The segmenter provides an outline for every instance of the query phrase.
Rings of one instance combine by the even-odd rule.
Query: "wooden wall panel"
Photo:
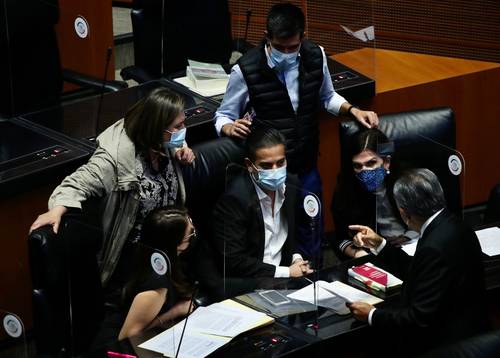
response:
[[[56,184],[29,190],[9,198],[0,198],[0,237],[2,248],[2,254],[0,262],[0,309],[17,314],[23,322],[25,329],[29,330],[33,327],[32,308],[32,289],[29,268],[27,239],[29,227],[39,214],[47,211],[47,204],[48,198]],[[5,330],[0,329],[0,341],[6,337]]]
[[[106,59],[107,47],[113,48],[112,0],[89,0],[83,1],[59,0],[60,12],[60,19],[56,28],[61,59],[63,68],[69,69],[98,78],[103,78]],[[78,37],[74,29],[74,22],[77,16],[83,16],[87,21],[89,25],[89,32],[88,37],[83,39]],[[112,56],[109,68],[107,78],[114,79],[114,60]]]
[[[307,28],[309,37],[323,46],[330,53],[339,53],[366,46],[362,42],[352,39],[338,26],[342,24],[355,30],[371,25],[375,25],[376,35],[376,43],[369,43],[378,48],[382,48],[496,62],[500,62],[500,2],[488,0],[471,1],[467,0],[427,0],[421,1],[403,0],[399,1],[367,0],[363,1],[353,0],[318,0],[310,1],[292,1],[302,8],[307,15]],[[249,40],[255,43],[261,39],[267,11],[276,1],[257,1],[229,0],[230,8],[232,13],[233,37],[243,37],[245,25],[245,11],[250,8],[253,12],[249,33]]]

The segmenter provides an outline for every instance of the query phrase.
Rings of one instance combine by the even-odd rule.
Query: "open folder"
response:
[[[244,332],[273,323],[274,319],[263,313],[257,311],[231,300],[226,300],[222,302],[213,304],[207,307],[200,307],[190,315],[187,322],[178,357],[185,358],[205,357],[217,349],[228,343],[231,339]],[[175,357],[180,341],[185,321],[185,319],[174,326],[140,345],[139,347],[161,353],[168,357]]]

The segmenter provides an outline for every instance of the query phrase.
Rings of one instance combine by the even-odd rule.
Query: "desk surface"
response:
[[[259,343],[265,340],[271,341],[275,336],[279,339],[286,338],[286,342],[279,343],[272,347],[273,356],[284,356],[292,352],[303,351],[309,352],[315,350],[319,344],[341,340],[348,336],[364,333],[367,324],[356,320],[350,315],[338,315],[334,311],[320,307],[317,311],[294,314],[278,318],[273,325],[265,327],[245,333],[232,340],[230,343],[213,353],[210,357],[247,356],[260,356],[267,353],[261,351]],[[142,358],[155,357],[159,354],[136,347],[150,338],[161,332],[153,330],[142,335],[125,340],[109,346],[109,350],[134,354]],[[360,264],[369,260],[376,262],[374,256],[368,256],[347,261],[331,268],[321,270],[314,279],[332,281],[336,280],[347,282],[348,278],[347,269],[352,266]],[[277,280],[273,288],[280,289],[299,288],[309,284],[308,280],[301,279]],[[106,349],[88,354],[87,357],[105,357]],[[394,299],[397,294],[385,299],[384,304]]]
[[[422,84],[495,68],[500,68],[500,64],[487,62],[464,59],[406,52],[382,49],[363,48],[331,56],[335,60],[346,65],[367,76],[376,80],[376,94],[418,85]]]
[[[328,309],[321,308],[317,311],[291,315],[276,319],[274,324],[242,334],[223,347],[211,354],[210,357],[253,357],[270,356],[269,352],[261,351],[257,348],[263,340],[270,340],[275,337],[285,337],[289,340],[272,348],[272,357],[278,357],[296,353],[300,351],[301,355],[318,352],[319,347],[324,344],[335,345],[336,352],[351,353],[363,348],[352,346],[353,342],[360,341],[367,332],[368,324],[357,321],[350,315],[341,316]],[[106,357],[106,350],[133,354],[140,358],[158,357],[158,353],[139,348],[138,345],[153,337],[161,331],[152,330],[142,335],[118,342],[104,349],[90,353],[84,357]],[[375,257],[371,255],[343,262],[334,267],[321,270],[316,278],[328,281],[339,280],[344,282],[348,281],[347,268],[369,261],[384,267]],[[499,287],[500,277],[500,257],[490,258],[485,257],[487,290],[492,290]],[[299,279],[282,281],[276,288],[287,288],[290,284],[296,286]],[[389,303],[398,297],[398,292],[386,298],[382,305]],[[494,270],[488,270],[488,266],[494,266]]]

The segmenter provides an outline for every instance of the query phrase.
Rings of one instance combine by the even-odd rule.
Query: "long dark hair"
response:
[[[151,211],[144,220],[141,232],[141,239],[135,250],[134,271],[128,282],[124,288],[122,297],[125,305],[128,306],[133,300],[140,286],[150,276],[152,271],[150,263],[150,257],[153,252],[160,251],[168,256],[169,266],[167,274],[176,287],[181,284],[175,282],[179,280],[179,269],[177,263],[177,247],[183,239],[189,222],[188,210],[179,206],[166,206],[168,207],[158,208]]]
[[[133,105],[126,113],[124,119],[124,126],[127,134],[138,150],[144,152],[150,149],[160,149],[162,141],[163,131],[169,127],[184,108],[184,101],[179,95],[165,88],[157,88]]]

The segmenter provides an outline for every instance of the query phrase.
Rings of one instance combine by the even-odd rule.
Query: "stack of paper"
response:
[[[477,236],[483,253],[490,256],[500,255],[500,228],[496,227],[490,227],[490,228],[479,230],[475,232]]]
[[[227,85],[229,77],[226,73],[223,68],[220,64],[214,64],[206,63],[190,60],[188,60],[189,65],[186,70],[186,74],[189,79],[194,85],[198,89],[220,88],[222,87],[225,89]]]
[[[260,312],[258,312],[231,300],[227,300],[207,307],[200,307],[189,316],[186,326],[178,357],[187,358],[204,357],[226,344],[233,338],[246,331],[272,323],[274,319]],[[173,357],[176,355],[185,321],[185,319],[171,328],[143,343],[139,347],[161,353],[168,357]]]
[[[342,314],[349,313],[349,310],[345,307],[345,302],[362,301],[373,305],[381,302],[384,300],[357,289],[338,281],[330,282],[330,283],[320,280],[293,293],[288,295],[289,298],[314,304],[335,310],[337,313]]]

